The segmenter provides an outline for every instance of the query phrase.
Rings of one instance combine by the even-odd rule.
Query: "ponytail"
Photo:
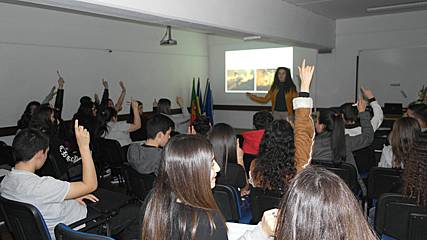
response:
[[[344,120],[341,114],[335,111],[329,109],[320,111],[318,120],[320,124],[324,124],[326,127],[325,129],[329,132],[331,132],[331,148],[333,152],[333,159],[331,159],[333,162],[338,164],[344,162],[346,158],[346,154],[345,131],[345,125]]]

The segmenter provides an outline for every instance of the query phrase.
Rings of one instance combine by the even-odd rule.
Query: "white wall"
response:
[[[321,73],[318,74],[319,90],[319,95],[325,96],[318,100],[321,107],[333,106],[348,101],[353,101],[355,97],[356,61],[358,55],[360,51],[379,49],[388,49],[414,47],[427,45],[427,11],[413,12],[357,18],[337,20],[336,24],[336,48],[332,54],[319,55],[319,60],[318,65]],[[421,63],[419,67],[424,67]]]
[[[167,24],[198,27],[196,28],[238,33],[243,33],[249,35],[257,35],[283,42],[290,42],[297,45],[321,48],[333,48],[335,44],[335,24],[334,20],[318,15],[310,11],[280,0],[202,0],[173,0],[151,1],[127,0],[70,0],[66,1],[60,0],[23,0],[29,2],[49,5],[112,16],[119,16],[124,18],[154,22],[162,24]]]
[[[213,100],[214,104],[223,105],[252,105],[256,106],[261,104],[252,101],[246,97],[245,93],[225,93],[225,51],[234,50],[285,47],[287,46],[263,42],[249,41],[245,42],[244,40],[214,36],[208,36],[209,48],[209,75],[211,82],[213,93]],[[252,117],[255,112],[243,111],[234,111],[216,110],[214,114],[215,122],[225,122],[237,128],[252,128]],[[308,64],[316,64],[317,58],[317,50],[295,47],[294,50],[293,63],[294,61],[293,78],[298,88],[300,82],[297,76],[298,71],[297,67],[302,61],[305,58]],[[316,101],[317,97],[316,94],[317,84],[315,78],[311,90]],[[271,106],[271,102],[265,105],[267,106]]]
[[[92,96],[95,92],[102,94],[101,78],[106,78],[110,83],[110,91],[112,99],[117,99],[119,92],[118,80],[125,80],[128,89],[127,100],[132,96],[143,101],[146,110],[151,110],[153,97],[168,97],[174,99],[176,95],[182,95],[188,104],[189,101],[192,77],[196,76],[206,79],[208,72],[208,58],[207,35],[192,32],[174,31],[173,34],[179,45],[170,47],[160,47],[159,42],[166,29],[151,26],[42,9],[0,3],[0,108],[2,113],[0,117],[0,127],[15,125],[27,103],[32,100],[41,100],[57,81],[56,70],[62,71],[65,81],[64,119],[70,119],[77,109],[79,98],[84,95]],[[111,54],[103,49],[113,49]]]

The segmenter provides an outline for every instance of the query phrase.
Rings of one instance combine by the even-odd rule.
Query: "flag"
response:
[[[197,116],[201,114],[200,106],[199,104],[199,100],[196,93],[195,86],[195,79],[193,78],[192,88],[191,101],[191,123],[195,120]]]
[[[200,78],[198,78],[197,89],[197,95],[199,102],[200,110],[200,114],[203,114],[204,112],[204,108],[202,99],[202,95],[200,87]]]
[[[212,125],[214,124],[213,117],[213,104],[212,91],[210,85],[210,81],[208,77],[206,84],[205,92],[204,97],[204,109],[203,111],[211,124]]]

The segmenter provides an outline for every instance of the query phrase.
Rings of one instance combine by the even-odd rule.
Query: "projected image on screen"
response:
[[[229,93],[257,92],[264,93],[268,91],[273,83],[275,71],[279,67],[286,67],[292,70],[293,58],[293,50],[290,46],[285,48],[279,48],[257,49],[248,50],[228,51],[225,52],[225,62],[226,66],[225,77],[226,82],[225,85],[225,91]]]

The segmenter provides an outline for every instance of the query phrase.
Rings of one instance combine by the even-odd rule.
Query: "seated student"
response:
[[[137,101],[131,101],[133,116],[133,123],[128,123],[124,121],[118,121],[117,115],[117,111],[113,107],[108,107],[100,112],[100,116],[104,122],[101,125],[97,131],[96,135],[100,136],[107,139],[117,140],[123,148],[124,147],[129,145],[132,143],[132,139],[130,137],[130,133],[140,129],[141,125],[141,121],[139,112],[138,103]]]
[[[413,118],[408,117],[404,117],[396,121],[395,121],[391,132],[389,138],[390,145],[384,146],[378,166],[386,168],[402,168],[403,170],[407,158],[412,154],[412,149],[416,138],[421,132],[420,127],[417,121]]]
[[[377,240],[375,232],[370,227],[365,219],[358,202],[351,191],[340,177],[325,169],[313,166],[309,166],[298,174],[292,181],[291,185],[279,204],[279,210],[278,215],[274,218],[270,218],[264,229],[274,229],[270,233],[270,238],[260,232],[259,228],[247,232],[238,240],[263,240],[271,239],[282,240],[323,239],[334,240]]]
[[[253,184],[258,187],[279,190],[285,190],[290,180],[296,172],[300,171],[311,162],[311,150],[313,142],[314,132],[313,122],[311,118],[311,110],[313,103],[311,98],[309,98],[309,90],[314,70],[314,66],[305,66],[305,59],[299,69],[299,73],[301,81],[301,91],[298,97],[293,100],[293,107],[295,110],[295,121],[293,130],[289,123],[283,120],[276,120],[268,127],[261,143],[259,157],[261,161],[256,160],[252,161],[250,177],[254,177]]]
[[[427,105],[425,104],[419,103],[417,104],[410,104],[408,107],[407,112],[407,116],[414,118],[417,120],[421,128],[422,133],[427,131]]]
[[[140,173],[145,174],[155,173],[157,176],[158,169],[163,147],[169,140],[171,132],[174,126],[174,122],[166,116],[159,114],[157,114],[147,121],[147,141],[142,145],[138,143],[131,144],[127,152],[127,158],[130,166]]]
[[[252,161],[249,174],[251,178],[253,187],[284,192],[287,188],[291,179],[296,175],[296,170],[294,158],[295,147],[294,138],[294,130],[289,122],[285,120],[274,120],[266,129],[260,145],[259,155],[256,159]]]
[[[215,176],[219,171],[219,167],[215,160],[214,153],[211,145],[206,138],[195,135],[178,135],[170,140],[164,149],[164,153],[160,163],[159,173],[154,188],[141,207],[142,240],[182,239],[201,239],[224,240],[228,239],[227,234],[227,228],[223,218],[214,199],[211,189],[215,187]]]
[[[355,122],[358,122],[358,111],[357,107],[355,107],[353,103],[344,103],[340,108],[344,118],[345,122],[345,134],[352,136],[361,134],[361,127]],[[370,89],[364,88],[362,86],[361,90],[364,96],[368,101],[373,111],[373,116],[370,122],[373,128],[374,132],[381,126],[384,117],[383,112],[381,107],[378,103],[374,95]]]
[[[260,111],[256,113],[255,113],[253,117],[253,125],[255,129],[255,130],[248,131],[243,133],[242,134],[244,140],[242,150],[243,148],[244,153],[253,156],[253,158],[257,156],[258,154],[260,144],[266,128],[270,125],[273,120],[273,117],[271,113],[267,111]]]
[[[192,124],[196,133],[202,136],[207,137],[207,135],[211,128],[211,125],[209,121],[209,118],[203,115],[199,115],[201,116],[197,116],[195,120],[194,120]]]
[[[366,104],[363,99],[359,99],[357,104],[361,127],[361,134],[353,136],[345,135],[344,125],[344,121],[341,113],[336,112],[329,109],[320,111],[315,126],[317,134],[314,141],[312,158],[318,161],[322,161],[336,163],[346,162],[352,165],[357,169],[357,166],[352,152],[366,147],[370,145],[374,138],[374,133],[373,128],[370,122],[370,117],[368,112],[365,112]],[[367,191],[365,184],[358,173],[358,181],[364,196],[366,195]]]
[[[220,167],[220,171],[217,177],[217,184],[230,185],[237,189],[245,187],[247,183],[246,176],[243,164],[243,152],[240,147],[237,139],[236,134],[233,128],[227,124],[223,123],[219,123],[214,125],[208,134],[207,140],[209,140],[213,147],[215,158],[218,163]]]
[[[51,235],[54,239],[54,227],[59,223],[70,224],[79,220],[86,218],[87,210],[85,206],[81,204],[83,199],[88,199],[94,201],[98,200],[94,196],[89,194],[97,188],[97,177],[91,154],[89,147],[89,134],[82,126],[78,126],[78,121],[75,121],[75,128],[76,136],[82,158],[83,180],[78,182],[64,182],[51,177],[40,177],[33,173],[42,167],[47,158],[49,149],[49,138],[41,132],[35,129],[26,129],[19,132],[14,139],[12,144],[13,150],[16,160],[15,166],[12,170],[3,180],[0,188],[1,196],[11,200],[28,203],[34,205],[41,213],[45,220]]]
[[[191,115],[190,114],[184,103],[183,98],[177,95],[176,100],[177,103],[181,109],[182,113],[180,114],[172,114],[171,111],[171,101],[168,99],[164,98],[160,99],[157,103],[156,100],[153,104],[153,111],[155,111],[154,109],[157,108],[158,113],[163,114],[167,116],[174,122],[175,126],[175,131],[182,134],[188,133],[187,132],[190,122]]]
[[[63,103],[64,89],[64,80],[62,77],[59,73],[59,71],[57,71],[58,77],[59,75],[58,84],[58,89],[59,90],[55,91],[56,87],[52,88],[50,93],[45,98],[42,102],[42,104],[48,104],[56,93],[56,97],[54,107],[57,111],[57,118],[60,118],[62,110]],[[17,124],[18,129],[21,130],[27,128],[31,119],[32,116],[36,110],[41,105],[39,102],[35,101],[31,101],[31,102],[27,104],[25,110]]]
[[[49,158],[47,160],[49,164],[44,164],[44,166],[39,169],[38,174],[51,176],[63,179],[63,176],[66,176],[68,169],[74,166],[82,160],[77,150],[70,147],[62,136],[63,127],[60,120],[55,117],[55,112],[52,108],[47,105],[41,105],[36,111],[33,115],[29,125],[30,128],[36,129],[47,135],[49,139],[49,154],[53,156],[53,159]],[[52,168],[51,162],[54,158],[57,168]],[[51,172],[55,169],[59,170],[59,172]]]

